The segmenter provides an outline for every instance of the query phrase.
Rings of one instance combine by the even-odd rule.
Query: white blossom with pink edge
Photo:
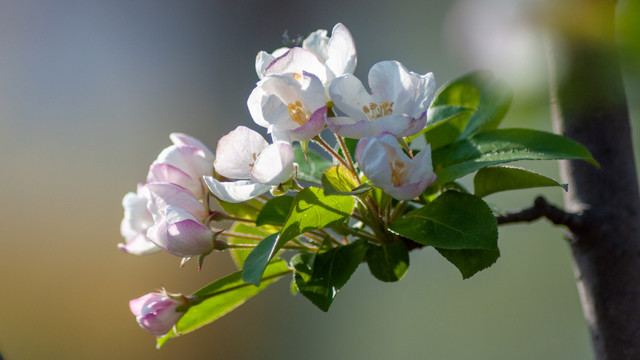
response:
[[[434,77],[432,73],[421,75],[409,71],[400,63],[396,61],[383,61],[373,65],[369,72],[369,83],[372,93],[368,93],[361,81],[351,74],[347,74],[335,79],[329,87],[329,94],[336,107],[347,115],[327,118],[327,126],[334,132],[339,135],[350,138],[362,138],[388,132],[398,137],[402,137],[414,135],[424,128],[427,120],[426,113],[434,97],[436,86]]]
[[[223,201],[235,203],[246,201],[262,194],[290,179],[294,169],[293,164],[294,155],[292,146],[286,142],[277,142],[270,144],[258,133],[244,126],[239,126],[219,140],[214,165],[215,170],[217,174],[236,181],[221,181],[211,176],[204,176],[205,182],[215,197]]]
[[[124,212],[124,216],[121,225],[121,234],[125,239],[125,243],[119,243],[118,248],[124,252],[136,255],[144,255],[154,253],[162,250],[146,237],[147,230],[154,224],[153,216],[146,206],[150,200],[150,195],[144,184],[138,184],[137,193],[130,192],[125,195],[122,201]]]
[[[304,71],[315,74],[326,87],[335,77],[354,72],[357,61],[355,43],[349,30],[340,22],[333,27],[331,37],[326,36],[328,31],[320,29],[310,34],[302,43],[302,47],[286,48],[280,48],[270,54],[263,51],[259,52],[256,58],[256,69],[260,79],[272,74],[296,73],[300,74]]]
[[[388,132],[372,137],[365,138],[359,141],[355,153],[355,157],[361,170],[373,184],[397,200],[409,200],[417,197],[431,184],[437,179],[433,171],[432,164],[430,146],[426,145],[415,157],[411,158],[401,150],[396,137]]]
[[[322,83],[315,75],[306,72],[302,74],[294,73],[271,75],[264,78],[259,82],[250,95],[247,101],[248,108],[253,119],[256,124],[267,128],[274,141],[283,141],[287,142],[308,140],[316,136],[324,129],[327,111],[325,104],[325,92]]]
[[[161,211],[161,216],[157,218],[155,224],[148,230],[147,235],[155,244],[163,250],[174,255],[186,258],[208,254],[213,250],[215,237],[213,232],[208,227],[204,225],[202,221],[183,209],[173,206],[167,206]]]
[[[208,254],[212,251],[214,244],[214,234],[203,222],[209,214],[209,210],[188,190],[175,184],[163,183],[154,183],[145,185],[150,195],[150,202],[146,205],[153,217],[154,223],[147,231],[147,237],[157,246],[167,252],[180,257],[189,257]]]
[[[207,192],[202,181],[202,176],[213,174],[213,167],[214,155],[208,147],[198,140],[185,134],[175,133],[171,133],[170,138],[174,144],[164,149],[150,167],[147,179],[147,183],[163,182],[177,184],[191,191],[197,199],[202,199]]]
[[[168,333],[172,329],[183,314],[183,312],[176,311],[177,307],[188,302],[188,298],[181,295],[170,295],[164,291],[150,293],[136,299],[130,300],[129,305],[131,311],[142,328],[151,334],[160,337]]]

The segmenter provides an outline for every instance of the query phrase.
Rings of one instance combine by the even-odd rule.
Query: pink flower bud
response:
[[[174,144],[164,149],[158,156],[151,166],[147,178],[147,183],[172,183],[188,189],[196,198],[201,199],[206,195],[201,179],[202,176],[211,175],[213,171],[213,167],[214,155],[202,142],[184,134],[174,133],[169,136]]]
[[[156,292],[147,294],[139,298],[131,300],[129,304],[131,311],[142,328],[151,334],[159,337],[165,335],[172,329],[183,313],[176,311],[177,307],[188,302],[187,298],[180,295],[170,295],[164,292]]]

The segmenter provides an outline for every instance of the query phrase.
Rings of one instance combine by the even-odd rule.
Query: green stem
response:
[[[403,137],[399,137],[397,138],[400,145],[410,157],[411,158],[413,158],[413,154],[409,146]]]
[[[255,235],[253,235],[238,233],[226,231],[225,231],[220,235],[227,237],[232,237],[246,239],[251,240],[255,240],[260,241],[264,239],[264,237]]]
[[[240,289],[249,286],[255,286],[249,283],[245,283],[232,287],[228,288],[208,294],[198,296],[190,300],[189,305],[191,306],[196,305],[201,302],[212,297],[220,295]],[[265,281],[284,276],[293,273],[293,268],[285,271],[275,274],[268,276],[262,278],[261,281]]]
[[[389,223],[393,222],[399,215],[402,215],[406,206],[406,204],[404,200],[402,200],[397,203],[392,213]]]
[[[343,158],[332,149],[332,147],[328,144],[318,135],[312,139],[314,141],[324,148],[329,154],[337,160],[344,166],[348,169],[351,170],[351,169],[345,159]],[[357,178],[357,174],[354,173],[356,176]]]
[[[340,136],[336,134],[334,134],[349,165],[349,167],[350,171],[354,174],[358,183],[358,185],[361,185],[361,182],[357,173],[355,166],[352,159],[345,142],[344,143],[344,139]]]
[[[356,229],[352,228],[348,226],[345,226],[342,230],[347,232],[359,238],[372,242],[376,243],[380,243],[380,240],[375,237],[374,235],[366,232],[362,232]]]

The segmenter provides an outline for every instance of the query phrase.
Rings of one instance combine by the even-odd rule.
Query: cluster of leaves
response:
[[[357,179],[344,165],[336,165],[311,149],[296,148],[297,180],[310,184],[291,195],[286,194],[262,200],[257,199],[237,204],[220,202],[225,212],[235,219],[226,240],[230,245],[228,249],[240,270],[197,291],[173,331],[158,339],[159,347],[174,336],[192,331],[219,318],[282,277],[293,274],[293,288],[322,310],[327,312],[338,293],[361,263],[366,263],[372,275],[381,281],[391,282],[400,280],[408,270],[410,249],[429,246],[434,248],[467,278],[492,265],[499,257],[497,221],[495,215],[482,197],[501,191],[550,186],[567,187],[552,179],[525,169],[500,165],[511,162],[525,160],[582,159],[597,165],[586,148],[572,140],[546,132],[524,129],[497,129],[511,104],[512,94],[504,83],[487,72],[474,72],[446,84],[439,92],[429,109],[427,125],[420,133],[404,140],[408,143],[424,140],[431,145],[433,166],[437,179],[420,197],[409,201],[397,201],[368,183],[364,177]],[[457,180],[474,172],[474,192],[467,191]],[[343,150],[353,152],[358,141],[346,139],[346,146],[335,150],[341,155]],[[245,248],[232,244],[251,244]]]

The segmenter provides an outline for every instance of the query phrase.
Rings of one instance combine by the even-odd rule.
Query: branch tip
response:
[[[503,215],[497,216],[498,225],[502,225],[511,223],[526,222],[532,222],[544,216],[554,224],[564,226],[573,231],[577,230],[581,225],[581,215],[576,213],[570,213],[549,203],[544,197],[539,196],[534,200],[534,204],[532,207],[526,208],[520,211]]]

